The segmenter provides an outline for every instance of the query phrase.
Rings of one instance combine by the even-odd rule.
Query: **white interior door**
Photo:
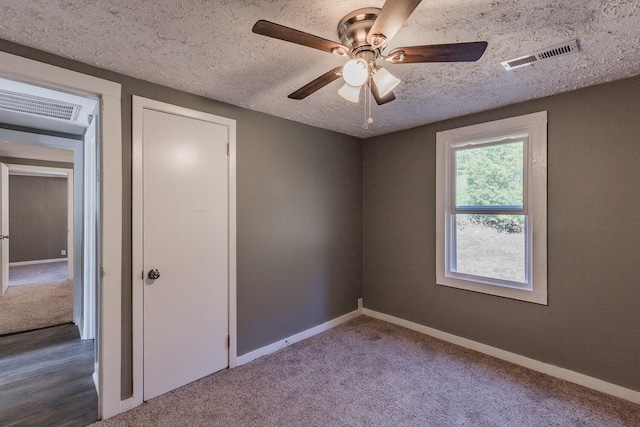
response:
[[[143,261],[144,271],[143,310],[143,391],[144,401],[222,369],[228,367],[228,295],[229,289],[228,266],[229,237],[228,232],[228,184],[227,127],[206,121],[144,108],[142,129],[143,209]],[[157,279],[148,278],[149,272],[155,269],[160,273]]]
[[[3,296],[8,286],[9,268],[9,186],[8,188],[9,178],[8,168],[4,163],[0,163],[0,248],[0,274],[1,294]]]

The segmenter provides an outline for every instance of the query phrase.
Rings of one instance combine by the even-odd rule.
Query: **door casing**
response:
[[[90,319],[96,324],[97,307],[92,307],[88,312],[85,304],[87,292],[95,294],[97,290],[96,281],[89,286],[82,286],[82,272],[86,271],[86,267],[82,267],[84,254],[82,249],[91,249],[83,231],[82,217],[89,211],[96,209],[94,205],[88,206],[83,201],[82,190],[85,182],[94,182],[97,176],[86,173],[86,167],[81,163],[85,162],[87,148],[86,141],[81,140],[8,129],[0,129],[0,139],[16,143],[56,148],[72,151],[74,159],[74,169],[56,168],[37,166],[9,164],[10,175],[17,173],[47,176],[67,176],[69,184],[68,191],[69,196],[68,205],[68,240],[67,244],[68,278],[74,281],[73,303],[73,322],[79,327],[81,339],[92,339],[96,338],[95,330],[91,335],[86,334],[85,321]],[[93,156],[86,161],[96,161]],[[93,268],[98,269],[94,264]]]

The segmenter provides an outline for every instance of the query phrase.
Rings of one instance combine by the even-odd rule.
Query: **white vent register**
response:
[[[503,67],[508,71],[536,63],[538,61],[553,58],[562,55],[564,55],[579,51],[577,40],[573,40],[568,42],[549,47],[533,53],[502,62]]]
[[[0,109],[15,112],[69,121],[75,121],[81,106],[79,105],[68,103],[46,98],[28,95],[4,90],[0,90]]]

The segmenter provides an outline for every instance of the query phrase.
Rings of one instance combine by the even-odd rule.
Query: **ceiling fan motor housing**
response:
[[[338,35],[343,45],[347,46],[350,50],[350,55],[352,58],[365,56],[363,59],[370,61],[374,60],[379,54],[379,49],[374,48],[367,40],[367,36],[381,9],[377,8],[362,8],[352,12],[343,17],[338,26]],[[373,53],[373,59],[370,58],[372,54],[359,55],[360,52],[369,52]]]

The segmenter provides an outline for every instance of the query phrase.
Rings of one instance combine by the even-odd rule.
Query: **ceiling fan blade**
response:
[[[488,45],[486,41],[479,42],[457,43],[449,44],[431,45],[404,47],[394,49],[387,55],[386,59],[393,63],[417,63],[440,62],[470,62],[477,61],[484,53]]]
[[[288,98],[300,100],[305,98],[320,89],[339,78],[342,74],[342,67],[337,67],[333,69],[314,80],[289,95],[288,94]]]
[[[376,47],[382,46],[394,36],[422,0],[386,0],[381,10],[367,35],[367,41],[372,45]],[[382,39],[376,36],[383,36]]]
[[[392,91],[388,93],[388,94],[383,97],[380,96],[377,86],[373,80],[371,82],[371,92],[378,105],[383,105],[394,100],[395,100],[395,96]]]
[[[259,20],[254,25],[252,29],[254,33],[282,40],[309,47],[331,53],[342,55],[348,55],[349,49],[345,46],[327,39],[322,38],[308,33],[297,30],[271,22],[263,20]]]

